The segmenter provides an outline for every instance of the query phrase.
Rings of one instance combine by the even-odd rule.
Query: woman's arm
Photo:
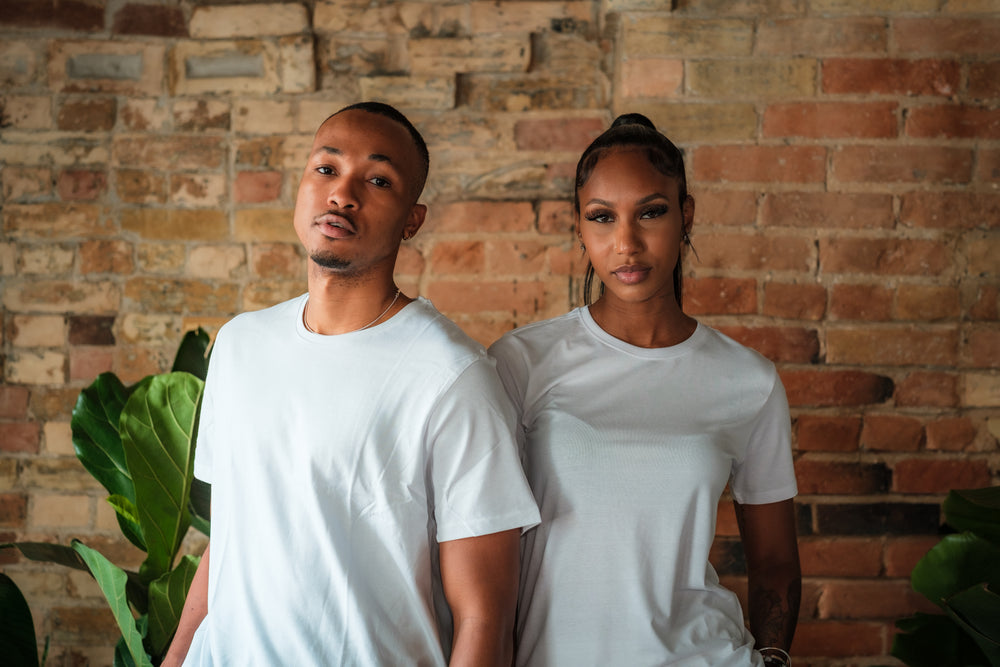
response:
[[[750,629],[756,640],[756,648],[774,647],[788,651],[795,631],[801,598],[801,574],[797,544],[794,502],[790,499],[774,503],[758,505],[743,505],[734,502],[737,520],[747,562],[749,598],[748,602]]]
[[[207,614],[208,572],[209,566],[209,545],[207,545],[197,568],[187,595],[177,630],[172,640],[166,656],[160,667],[179,667],[183,662],[189,649],[194,634],[201,622]]]

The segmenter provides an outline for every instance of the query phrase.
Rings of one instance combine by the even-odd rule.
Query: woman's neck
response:
[[[651,348],[669,347],[681,343],[693,334],[697,326],[697,321],[683,313],[674,299],[665,297],[638,303],[623,302],[605,294],[589,307],[590,313],[596,323],[609,334],[636,347]]]

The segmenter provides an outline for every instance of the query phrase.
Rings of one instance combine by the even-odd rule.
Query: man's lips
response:
[[[633,284],[638,283],[645,279],[650,271],[650,267],[642,265],[622,265],[611,271],[619,281],[625,284]]]
[[[333,211],[328,211],[314,218],[314,223],[320,227],[320,231],[326,236],[334,238],[341,238],[352,235],[357,234],[357,229],[352,219],[347,215],[341,212]]]

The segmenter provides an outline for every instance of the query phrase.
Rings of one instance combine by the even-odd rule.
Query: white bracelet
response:
[[[780,648],[776,647],[765,647],[758,650],[763,655],[764,651],[772,652],[776,652],[783,661],[786,667],[791,667],[792,664],[790,656],[788,652]]]

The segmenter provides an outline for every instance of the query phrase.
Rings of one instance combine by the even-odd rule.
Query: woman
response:
[[[630,114],[621,117],[586,149],[578,164],[574,202],[578,235],[589,263],[585,291],[586,306],[554,319],[529,325],[507,334],[490,348],[508,392],[521,411],[519,428],[524,466],[542,514],[542,525],[523,536],[516,665],[545,667],[675,665],[786,665],[799,605],[800,577],[792,499],[797,490],[791,460],[788,405],[773,363],[686,315],[681,309],[680,252],[693,223],[694,201],[687,193],[682,154],[645,116]],[[748,566],[750,634],[746,630],[737,596],[722,587],[707,557],[714,538],[717,504],[728,482],[733,497]],[[589,303],[594,275],[600,280],[599,297]]]

